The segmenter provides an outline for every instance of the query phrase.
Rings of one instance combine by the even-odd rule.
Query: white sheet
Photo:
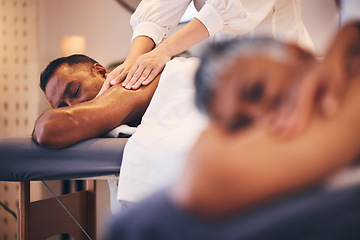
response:
[[[200,133],[205,127],[207,123],[206,117],[197,110],[195,106],[194,95],[195,91],[193,81],[194,75],[199,63],[198,59],[175,58],[166,65],[161,77],[158,87],[148,108],[143,118],[134,135],[129,139],[124,150],[124,154],[119,179],[118,199],[123,201],[136,202],[157,190],[172,183],[181,171],[186,158],[187,153],[194,143]]]

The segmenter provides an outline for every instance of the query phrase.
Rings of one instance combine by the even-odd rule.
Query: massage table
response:
[[[77,221],[83,229],[92,239],[96,239],[96,189],[95,180],[100,178],[104,179],[115,178],[119,173],[124,147],[128,138],[97,138],[84,141],[70,147],[61,150],[49,149],[40,146],[32,140],[31,136],[23,136],[19,137],[10,137],[0,138],[0,181],[20,182],[19,194],[18,225],[18,233],[19,239],[45,239],[51,236],[64,233],[68,233],[75,239],[90,239],[71,218],[71,217],[55,198],[45,199],[38,201],[30,202],[30,181],[61,180],[86,179],[87,183],[86,190],[64,195],[57,197],[60,201]]]
[[[96,237],[95,195],[95,179],[108,179],[115,178],[119,174],[124,148],[128,138],[98,138],[87,140],[70,147],[60,150],[47,149],[40,146],[33,141],[29,135],[21,137],[14,137],[0,138],[0,181],[15,181],[20,182],[20,196],[18,222],[19,239],[45,239],[53,235],[68,233],[75,239],[89,239],[73,221],[56,199],[52,198],[34,202],[30,202],[30,181],[77,179],[87,179],[87,187],[85,191],[77,192],[57,197],[92,239]],[[298,227],[303,215],[310,219],[320,219],[328,214],[328,210],[335,209],[343,205],[345,209],[340,209],[336,214],[354,213],[356,217],[355,224],[360,220],[360,206],[357,202],[360,198],[360,175],[359,160],[356,164],[332,180],[327,186],[331,191],[323,194],[323,190],[315,192],[314,197],[310,198],[296,197],[294,202],[277,204],[281,208],[285,207],[294,213],[288,216],[288,211],[281,211],[277,208],[272,208],[271,213],[264,210],[259,210],[255,218],[251,217],[249,224],[244,222],[242,218],[231,220],[230,228],[232,229],[231,235],[248,233],[245,229],[251,229],[249,236],[240,239],[264,239],[269,236],[267,231],[277,231],[276,234],[281,234],[292,232],[292,228]],[[190,219],[180,220],[173,218],[174,209],[162,209],[169,204],[163,204],[161,200],[153,203],[152,199],[144,201],[126,215],[114,220],[110,227],[110,234],[118,231],[135,233],[142,230],[143,225],[135,219],[147,219],[149,224],[155,225],[153,230],[167,233],[171,228],[167,227],[166,222],[180,226],[184,225],[189,233],[195,231],[197,227],[188,225]],[[346,219],[345,224],[350,227],[349,233],[353,236],[360,237],[360,232],[357,226],[349,225],[353,219]],[[294,211],[299,205],[309,202],[315,203],[307,210],[302,209]],[[335,196],[345,196],[342,188],[346,190],[351,185],[349,198],[341,199],[335,198]],[[333,203],[323,209],[325,199],[334,199]],[[283,224],[291,220],[294,225],[285,229]],[[220,231],[221,235],[229,231],[225,227],[224,232]],[[279,219],[280,223],[276,225],[275,219]],[[319,209],[323,212],[316,213],[315,209]],[[121,235],[116,234],[115,240]],[[165,217],[171,215],[171,220]],[[156,195],[150,198],[157,199]],[[259,234],[263,237],[257,238]],[[220,232],[215,229],[217,234]]]

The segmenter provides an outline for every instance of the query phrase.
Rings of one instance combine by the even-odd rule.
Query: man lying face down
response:
[[[67,57],[60,58],[51,62],[43,72],[40,81],[40,86],[53,109],[49,110],[38,119],[35,124],[33,135],[35,141],[44,146],[55,148],[62,148],[92,137],[96,137],[108,132],[119,125],[124,124],[135,126],[139,123],[156,89],[161,73],[151,86],[142,88],[135,91],[127,91],[118,87],[112,88],[106,93],[95,99],[108,73],[107,69],[94,60],[84,55],[74,55]],[[273,106],[278,99],[278,95],[274,94],[281,92],[281,88],[273,84],[272,96],[270,95],[260,101],[256,101],[256,99],[245,99],[244,104],[235,108],[242,112],[241,116],[243,120],[237,122],[241,123],[267,115],[274,110],[264,105]],[[301,51],[295,46],[288,47],[297,53],[302,53],[301,58],[311,58],[312,56]],[[250,94],[261,94],[262,86],[258,82]],[[292,66],[288,71],[287,75],[294,76],[297,69]],[[219,107],[219,111],[226,111],[233,108],[227,104],[228,108]],[[281,76],[281,80],[275,79],[281,84],[287,76]],[[223,86],[215,86],[221,89],[233,86]],[[233,123],[228,122],[227,125],[231,128],[236,126],[229,126]],[[250,108],[258,110],[253,112],[249,111]],[[211,98],[216,99],[222,96],[214,96]],[[204,86],[202,91],[205,91],[208,86]],[[256,98],[256,96],[248,96],[247,98]],[[215,69],[221,69],[213,64]],[[215,79],[211,75],[208,79]],[[205,72],[202,76],[207,76]],[[203,74],[199,72],[199,76]]]
[[[254,213],[254,218],[247,212],[245,219],[241,218],[241,214],[263,203],[308,187],[315,183],[320,183],[355,159],[360,153],[360,109],[358,105],[360,98],[359,52],[360,48],[360,23],[354,23],[345,27],[334,43],[325,60],[321,62],[314,61],[299,49],[293,49],[287,45],[270,40],[257,40],[253,41],[241,40],[216,45],[206,56],[213,56],[203,58],[196,79],[198,106],[210,115],[210,125],[201,135],[189,156],[183,174],[173,186],[143,201],[117,217],[112,223],[106,239],[270,239],[337,239],[341,237],[348,239],[356,239],[360,233],[352,222],[359,221],[359,206],[350,209],[353,214],[349,214],[344,206],[359,201],[360,194],[357,189],[349,198],[347,190],[333,193],[322,191],[316,192],[308,201],[304,198],[295,199],[285,208],[277,207],[272,215]],[[333,76],[337,71],[342,71],[343,95],[340,99],[338,112],[330,118],[324,118],[321,108],[317,106],[311,113],[307,127],[293,138],[285,140],[269,134],[262,124],[247,125],[252,116],[258,116],[258,110],[277,109],[286,99],[287,94],[282,91],[298,91],[314,73]],[[259,103],[271,95],[270,102],[252,106],[245,110],[243,103]],[[260,225],[268,229],[254,227],[255,220],[260,220]],[[331,86],[333,79],[327,77],[325,86]],[[324,93],[320,91],[317,100],[321,101]],[[250,49],[247,55],[240,52],[245,49]],[[213,66],[216,62],[221,65],[218,70]],[[279,223],[274,231],[272,222]],[[292,83],[283,82],[290,77]],[[267,234],[263,234],[258,230],[267,230]],[[271,86],[271,81],[276,81],[276,86]],[[257,219],[256,215],[262,216],[266,219]],[[289,75],[289,68],[296,76]],[[346,237],[341,234],[348,229]],[[256,62],[256,71],[251,67]],[[225,89],[217,86],[230,86]],[[337,194],[344,196],[340,200]],[[342,211],[332,211],[338,208]],[[284,212],[287,208],[291,212]],[[337,222],[340,217],[343,221]]]
[[[44,146],[54,148],[63,148],[89,138],[100,136],[123,124],[134,126],[140,122],[141,118],[145,111],[157,86],[159,78],[157,77],[155,83],[135,91],[129,91],[125,90],[120,87],[114,87],[99,97],[95,98],[107,76],[107,69],[89,57],[82,55],[74,55],[64,58],[60,58],[51,62],[43,72],[41,76],[40,85],[52,107],[54,107],[38,118],[34,126],[33,137],[35,141]]]
[[[137,125],[144,113],[156,89],[161,73],[150,87],[143,87],[139,90],[133,91],[126,91],[118,87],[113,88],[98,98],[94,99],[98,93],[108,73],[107,69],[94,60],[84,55],[74,55],[53,60],[43,72],[41,76],[40,85],[53,109],[49,110],[36,121],[33,134],[34,140],[44,146],[55,148],[65,147],[86,139],[99,136],[122,124]],[[236,86],[244,89],[242,104],[235,107],[225,104],[226,108],[219,106],[217,110],[212,113],[214,118],[218,118],[218,110],[223,113],[222,121],[227,121],[226,125],[230,128],[236,127],[229,120],[231,113],[227,109],[236,109],[242,113],[236,117],[243,119],[235,123],[240,125],[255,119],[262,119],[265,115],[267,119],[280,114],[274,114],[275,110],[282,111],[283,107],[278,109],[277,106],[284,106],[290,108],[295,104],[288,100],[283,104],[279,105],[280,93],[288,93],[282,89],[287,85],[283,83],[291,76],[291,80],[295,78],[305,61],[296,60],[302,59],[311,61],[313,57],[295,46],[289,45],[282,48],[289,49],[290,54],[282,50],[270,49],[267,54],[271,54],[279,59],[287,55],[288,61],[286,74],[269,67],[262,72],[258,71],[251,62],[247,68],[244,64],[238,70],[245,74],[243,70],[247,69],[246,73],[251,75],[242,78],[256,77],[256,83],[247,83],[249,86]],[[203,61],[203,65],[212,66],[218,73],[224,64],[217,64],[217,60],[208,64]],[[226,88],[235,89],[232,85],[227,86],[229,81],[213,87],[221,89]],[[256,99],[263,94],[264,84],[270,80],[273,84],[267,84],[267,94],[261,99]],[[214,82],[214,76],[208,76],[204,70],[199,75],[205,77]],[[219,91],[218,93],[231,98],[232,91]],[[232,62],[233,58],[226,56],[221,61]],[[242,54],[248,54],[252,51],[245,48]],[[305,105],[311,108],[312,102],[308,101]],[[213,100],[222,96],[210,95]],[[200,88],[204,92],[211,85]],[[298,118],[305,119],[307,114],[300,114],[306,116]],[[204,58],[214,59],[210,55]],[[280,72],[282,76],[275,76]],[[247,81],[238,81],[239,84]],[[287,128],[293,129],[294,125]],[[207,102],[211,100],[207,99],[203,100]],[[298,115],[304,111],[298,111]],[[250,76],[256,74],[260,76]]]

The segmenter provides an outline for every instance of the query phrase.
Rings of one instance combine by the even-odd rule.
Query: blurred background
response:
[[[40,73],[50,61],[58,57],[74,53],[84,53],[95,59],[105,66],[111,66],[121,61],[126,57],[132,33],[130,22],[132,0],[127,0],[127,4],[121,4],[116,0],[9,0],[0,0],[0,137],[26,135],[31,134],[34,122],[49,106],[39,87],[39,77]],[[303,0],[303,19],[315,44],[317,56],[322,57],[333,35],[338,31],[340,19],[339,12],[334,1],[324,0]],[[110,213],[108,185],[105,181],[98,181],[98,197],[97,202],[98,232],[100,235],[106,218]],[[0,182],[0,201],[13,211],[17,213],[18,201],[18,183]],[[16,220],[0,206],[0,240],[17,239],[16,232]],[[40,183],[33,182],[31,186],[31,199],[35,200],[51,196]],[[59,195],[61,190],[60,184],[57,180],[48,183]],[[190,54],[194,56],[199,54],[202,44],[189,49]],[[185,24],[181,23],[176,30]]]

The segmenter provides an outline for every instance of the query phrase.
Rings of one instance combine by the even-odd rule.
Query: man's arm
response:
[[[215,125],[210,126],[202,135],[193,149],[183,175],[173,189],[173,196],[176,202],[185,208],[200,215],[207,217],[219,217],[252,207],[259,203],[318,182],[351,162],[360,153],[360,108],[358,104],[360,100],[360,77],[350,82],[338,114],[333,119],[324,119],[318,113],[312,116],[309,125],[301,135],[289,140],[278,139],[268,134],[257,125],[243,132],[227,133]]]
[[[36,120],[33,133],[33,139],[41,145],[52,148],[63,148],[79,142],[86,139],[103,135],[119,125],[129,123],[141,118],[146,110],[155,91],[160,77],[160,74],[156,79],[154,83],[143,87],[135,91],[129,91],[118,85],[111,88],[100,96],[89,101],[71,106],[48,110]]]

